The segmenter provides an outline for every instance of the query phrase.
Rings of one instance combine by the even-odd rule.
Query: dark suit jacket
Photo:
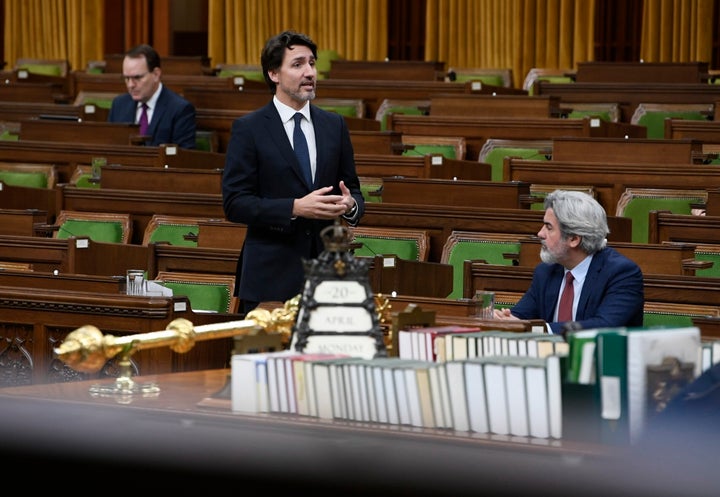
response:
[[[164,85],[157,100],[147,134],[153,137],[146,144],[152,146],[158,146],[162,144],[175,144],[181,147],[194,149],[196,145],[196,128],[195,109],[192,104],[165,86]],[[111,107],[108,117],[108,122],[135,123],[137,104],[128,92],[114,98]]]
[[[633,326],[642,326],[644,301],[643,275],[636,263],[611,248],[607,247],[594,255],[589,268],[578,303],[575,319],[583,329],[606,327]],[[540,263],[535,269],[530,288],[512,309],[512,314],[522,319],[542,319],[549,323],[553,333],[561,333],[564,323],[552,322],[564,273],[563,265]]]
[[[301,293],[305,279],[303,260],[315,259],[324,249],[319,235],[321,230],[333,222],[301,218],[291,219],[294,199],[303,197],[315,189],[325,186],[334,186],[333,194],[340,194],[339,183],[343,179],[357,203],[358,211],[350,222],[355,225],[364,212],[364,203],[355,167],[354,155],[349,133],[343,117],[312,105],[310,110],[317,144],[317,166],[314,185],[307,185],[276,108],[272,101],[265,106],[234,121],[223,173],[222,188],[225,215],[229,221],[247,224],[248,230],[237,269],[236,294],[241,300],[261,302],[268,301],[285,301]]]

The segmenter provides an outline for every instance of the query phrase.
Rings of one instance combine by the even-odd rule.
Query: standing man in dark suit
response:
[[[343,117],[309,104],[316,96],[317,68],[317,46],[307,35],[286,31],[268,39],[261,55],[261,63],[265,79],[274,97],[267,105],[234,121],[223,173],[222,188],[225,215],[229,221],[247,224],[248,230],[238,264],[235,293],[240,299],[242,312],[246,313],[265,301],[285,301],[301,293],[305,279],[303,261],[315,258],[324,250],[320,236],[320,231],[341,217],[351,225],[357,224],[365,209],[356,170],[350,136]],[[301,127],[306,140],[294,138],[296,113],[300,113]],[[307,147],[305,171],[297,154],[299,144]]]
[[[150,137],[145,144],[153,146],[164,144],[175,144],[183,148],[195,149],[196,143],[196,128],[195,109],[192,104],[162,84],[161,79],[162,74],[160,56],[151,46],[142,43],[128,51],[123,60],[122,70],[128,93],[114,97],[108,117],[109,122],[137,123],[142,125],[143,103],[146,107],[148,130],[143,134]]]
[[[644,290],[642,272],[636,263],[606,245],[609,232],[605,210],[597,201],[586,193],[571,191],[556,190],[547,196],[544,203],[545,212],[542,227],[538,233],[542,244],[541,253],[542,262],[536,267],[530,287],[517,304],[510,309],[495,309],[495,319],[544,319],[552,333],[562,333],[564,329],[636,326],[643,326]],[[566,286],[565,277],[568,272],[572,273],[571,283],[573,290],[571,319],[558,318],[561,296]]]

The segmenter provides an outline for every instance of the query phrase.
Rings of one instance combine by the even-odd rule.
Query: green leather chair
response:
[[[714,113],[714,104],[649,104],[641,103],[636,108],[631,119],[631,124],[643,126],[647,128],[647,138],[652,139],[665,139],[665,119],[669,118],[706,121],[711,120]]]
[[[649,235],[649,214],[650,210],[663,211],[669,211],[676,214],[691,214],[692,204],[704,204],[707,200],[707,190],[648,189],[627,188],[617,203],[616,216],[632,218],[632,243],[648,243]]]
[[[159,271],[154,282],[172,290],[174,295],[185,296],[189,299],[192,310],[196,312],[236,313],[238,309],[238,300],[234,296],[235,276],[164,271]]]
[[[482,260],[490,264],[513,265],[513,261],[520,251],[520,244],[519,235],[457,231],[453,231],[444,244],[440,263],[449,264],[453,267],[453,288],[447,299],[458,299],[463,297],[464,275],[464,261],[469,260]],[[494,305],[498,308],[498,302]]]
[[[394,255],[401,259],[410,260],[427,261],[429,252],[430,238],[429,231],[425,230],[385,228],[373,227],[351,227],[352,237],[352,242],[363,244],[354,250],[354,255],[360,257],[373,257],[377,255]]]
[[[484,143],[478,155],[478,162],[486,163],[491,165],[491,180],[498,182],[503,181],[503,162],[505,157],[518,157],[531,160],[539,160],[548,161],[552,156],[552,140],[524,140],[494,139],[490,138]]]
[[[131,214],[85,212],[62,210],[58,215],[55,222],[57,229],[53,234],[54,238],[65,239],[72,237],[86,236],[95,242],[118,243],[130,243],[132,232]]]

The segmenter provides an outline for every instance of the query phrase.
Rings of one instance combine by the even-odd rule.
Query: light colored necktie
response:
[[[568,271],[565,276],[565,285],[560,300],[558,312],[558,322],[573,321],[573,312],[572,312],[574,296],[573,277],[572,273]]]
[[[294,122],[293,143],[294,151],[300,164],[307,183],[311,187],[313,183],[309,151],[306,138],[301,128],[301,123],[303,116],[301,113],[297,113],[293,116]]]
[[[148,121],[148,116],[147,111],[148,107],[146,103],[141,104],[142,109],[139,121],[139,129],[140,135],[146,135],[149,126]]]

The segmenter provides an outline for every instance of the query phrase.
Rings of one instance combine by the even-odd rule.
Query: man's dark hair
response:
[[[149,71],[153,71],[157,67],[161,67],[160,57],[156,50],[152,46],[145,44],[140,44],[130,49],[125,55],[126,57],[135,58],[145,57]]]
[[[317,59],[317,45],[307,35],[291,31],[285,31],[269,39],[266,43],[261,55],[261,62],[264,78],[269,87],[272,94],[276,93],[276,83],[272,81],[269,75],[269,71],[278,69],[282,64],[286,48],[292,49],[293,46],[300,45],[308,47],[311,51],[315,59]]]

